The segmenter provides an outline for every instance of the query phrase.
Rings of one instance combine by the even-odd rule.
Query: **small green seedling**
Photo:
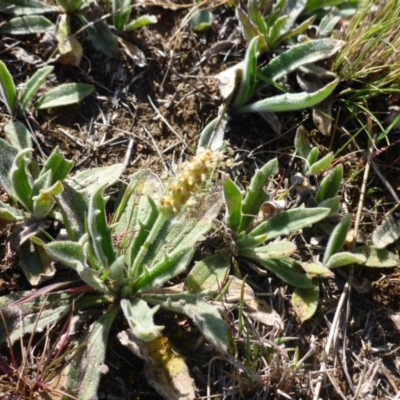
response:
[[[53,71],[54,67],[44,67],[36,71],[32,77],[28,79],[23,89],[18,93],[12,77],[5,64],[0,60],[0,94],[11,116],[22,116],[26,111],[28,107],[31,103],[34,97],[43,85],[49,74]],[[77,83],[68,83],[60,85],[41,96],[34,104],[35,108],[39,109],[43,109],[64,106],[77,103],[94,91],[93,85]]]

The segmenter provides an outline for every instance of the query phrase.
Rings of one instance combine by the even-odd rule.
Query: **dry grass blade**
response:
[[[360,88],[356,89],[352,97],[363,98],[385,93],[390,95],[391,101],[395,102],[400,96],[400,54],[398,50],[400,46],[400,32],[398,28],[400,21],[400,3],[395,0],[381,0],[377,2],[373,0],[365,0],[361,5],[357,13],[351,21],[349,26],[346,30],[346,43],[337,56],[332,69],[342,78],[355,84],[360,84]]]

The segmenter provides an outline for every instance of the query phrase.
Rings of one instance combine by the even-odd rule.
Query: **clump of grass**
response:
[[[366,0],[361,3],[359,10],[354,16],[345,30],[346,38],[346,44],[337,55],[333,69],[340,77],[350,83],[353,90],[351,96],[353,100],[367,99],[382,94],[389,95],[389,102],[393,103],[400,98],[400,41],[400,31],[398,27],[400,23],[400,3],[396,0]]]

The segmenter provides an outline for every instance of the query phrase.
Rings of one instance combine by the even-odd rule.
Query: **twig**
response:
[[[187,149],[188,147],[188,145],[179,133],[174,130],[174,129],[169,123],[163,116],[157,108],[152,101],[150,96],[148,96],[148,99],[151,105],[156,112],[157,114],[167,126],[179,139],[185,146]]]
[[[145,131],[150,138],[157,153],[163,165],[165,170],[169,172],[170,170],[170,169],[167,165],[164,160],[164,158],[157,145],[157,144],[154,139],[150,132],[149,132],[145,126],[143,126],[144,131]]]
[[[132,152],[133,151],[134,139],[130,139],[129,142],[127,150],[124,161],[124,166],[127,167],[128,167]]]

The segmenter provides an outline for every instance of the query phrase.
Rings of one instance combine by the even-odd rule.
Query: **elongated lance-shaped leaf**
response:
[[[62,193],[63,187],[59,180],[50,187],[45,189],[41,189],[38,195],[33,197],[33,215],[37,218],[45,218],[49,214],[55,203],[55,199],[54,197]]]
[[[118,163],[112,165],[85,170],[73,177],[69,180],[69,184],[76,190],[89,195],[100,187],[107,187],[117,182],[121,175],[125,169],[124,163]]]
[[[125,317],[134,336],[141,340],[148,342],[154,340],[164,328],[163,326],[158,326],[154,324],[154,315],[158,310],[160,306],[156,306],[151,309],[148,305],[146,301],[138,298],[134,298],[130,299],[121,299],[120,304]]]
[[[150,304],[159,305],[164,308],[171,311],[181,313],[186,315],[190,318],[209,341],[220,351],[224,352],[227,350],[226,337],[227,327],[216,308],[203,300],[197,295],[178,293],[180,294],[155,295],[147,294],[143,295],[143,299]]]
[[[217,117],[208,123],[201,133],[198,144],[197,153],[202,152],[206,149],[210,149],[215,151],[220,150],[223,145],[224,139],[224,128],[228,121],[227,117]]]
[[[340,210],[341,204],[340,206],[340,201],[338,197],[332,197],[318,203],[318,207],[329,208],[330,210],[328,217],[334,216],[338,214]]]
[[[358,255],[362,255],[366,257],[365,266],[369,267],[380,268],[385,268],[398,267],[400,263],[398,255],[395,254],[385,249],[378,249],[373,246],[362,246],[356,248],[354,252]]]
[[[347,234],[351,225],[352,214],[347,214],[337,225],[332,232],[326,247],[323,260],[323,264],[325,265],[328,263],[331,256],[339,252],[343,246],[345,242]]]
[[[251,41],[247,49],[244,61],[241,69],[242,73],[239,86],[232,103],[233,108],[239,107],[247,103],[253,93],[255,87],[256,81],[257,55],[257,49],[258,37],[254,37]]]
[[[277,45],[279,37],[282,29],[286,22],[288,18],[288,16],[286,15],[285,15],[278,17],[274,24],[270,27],[269,28],[266,35],[266,42],[269,49],[271,49]]]
[[[266,20],[267,25],[267,29],[269,29],[274,25],[277,20],[282,14],[287,0],[278,0],[273,4],[272,9],[272,10]]]
[[[158,21],[156,16],[154,15],[143,15],[128,24],[124,27],[124,31],[128,32],[139,29],[148,25],[157,23]],[[202,11],[207,11],[209,14],[209,10],[204,10]],[[212,24],[212,19],[211,22]]]
[[[309,227],[325,218],[331,210],[327,208],[304,208],[303,206],[298,208],[280,212],[275,216],[255,227],[249,234],[249,236],[254,237],[264,234],[267,235],[268,240],[271,240],[279,236],[286,235],[304,228]],[[240,240],[239,245],[240,247]]]
[[[264,246],[254,247],[244,247],[242,243],[239,248],[239,255],[244,257],[249,256],[259,256],[263,258],[271,258],[288,257],[292,255],[297,249],[295,244],[286,240],[278,240],[280,241],[270,243]]]
[[[38,99],[35,105],[35,109],[44,109],[68,105],[78,103],[84,98],[90,95],[94,90],[94,86],[92,85],[80,83],[67,83],[58,86],[46,93]]]
[[[256,171],[246,192],[242,208],[242,220],[240,225],[239,232],[244,230],[247,228],[253,217],[257,215],[261,206],[264,202],[269,200],[269,196],[265,193],[264,188],[270,177],[278,172],[278,164],[277,159],[273,159],[266,164],[260,169]]]
[[[184,272],[192,259],[195,251],[195,247],[191,247],[183,249],[174,252],[170,255],[165,256],[165,259],[154,266],[150,269],[143,268],[143,271],[141,275],[134,283],[134,289],[140,292],[145,292],[152,289],[160,287],[166,282],[172,279],[178,275]]]
[[[69,305],[72,304],[73,298],[70,294],[64,293],[54,294],[50,294],[46,296],[41,296],[31,299],[27,299],[19,304],[14,304],[26,295],[31,292],[21,292],[0,297],[0,309],[6,323],[7,331],[2,320],[0,324],[0,344],[6,343],[8,337],[12,345],[24,335],[35,331],[40,332],[58,319]]]
[[[372,241],[375,247],[380,249],[385,247],[393,243],[400,238],[400,223],[399,219],[395,217],[392,214],[387,217],[383,219],[382,223],[374,229],[372,236]]]
[[[212,296],[222,289],[223,286],[227,277],[227,273],[230,267],[231,261],[230,262],[231,255],[224,253],[219,253],[207,257],[196,263],[187,276],[185,283],[185,288],[192,294],[197,294],[204,291],[208,295]]]
[[[36,179],[33,183],[32,188],[31,197],[37,196],[40,192],[40,190],[49,188],[51,186],[52,178],[52,171],[48,170],[45,174],[43,174]]]
[[[311,165],[308,171],[309,176],[310,175],[316,175],[327,170],[330,166],[334,158],[334,156],[333,152],[331,152],[327,154],[322,158]]]
[[[228,228],[238,233],[241,222],[242,216],[242,194],[239,189],[232,180],[228,178],[224,182],[223,190],[224,194],[224,200],[226,209],[225,216],[225,223]]]
[[[112,4],[113,22],[115,28],[122,31],[124,27],[128,22],[131,12],[131,0],[112,0]]]
[[[316,19],[316,16],[313,16],[304,21],[293,29],[280,36],[278,41],[279,43],[300,34],[311,26]]]
[[[30,133],[24,124],[18,121],[11,121],[4,127],[4,131],[8,139],[14,148],[15,148],[19,151],[27,148],[31,148],[32,146],[31,136]]]
[[[338,252],[340,253],[333,254],[329,259],[326,265],[326,267],[331,269],[333,268],[337,268],[353,264],[365,264],[367,260],[366,256],[349,252]]]
[[[40,176],[44,174],[48,171],[52,171],[52,176],[51,185],[58,181],[62,181],[68,176],[70,172],[73,167],[73,161],[66,160],[64,156],[60,153],[58,145],[52,152],[44,164],[40,173]]]
[[[308,132],[303,125],[300,125],[297,130],[296,133],[294,145],[298,156],[302,158],[304,163],[306,161],[309,154],[311,150],[311,144],[309,140],[309,137]]]
[[[14,161],[10,171],[10,175],[12,186],[12,192],[17,196],[18,200],[29,212],[33,213],[33,202],[31,197],[32,193],[32,180],[29,174],[28,170],[28,166],[30,162],[30,156],[33,150],[34,149],[24,149],[18,153]]]
[[[83,13],[78,13],[77,16],[85,26],[87,34],[89,39],[93,44],[97,50],[101,51],[104,54],[109,57],[116,57],[119,52],[118,44],[118,40],[117,36],[113,34],[109,26],[105,22],[101,20],[93,21],[89,21]]]
[[[61,211],[64,225],[66,229],[69,240],[75,241],[77,242],[85,233],[85,220],[88,214],[88,204],[87,197],[78,192],[65,182],[63,184],[64,191],[60,195],[56,196],[56,201]]]
[[[275,112],[292,111],[301,109],[311,107],[321,102],[329,96],[334,90],[339,82],[339,79],[336,79],[319,90],[311,93],[304,92],[300,93],[291,93],[275,96],[247,105],[234,111],[238,114],[257,112]]]
[[[148,266],[151,270],[151,267],[163,261],[166,255],[184,249],[194,247],[198,241],[204,240],[205,236],[213,226],[215,220],[222,206],[222,195],[219,190],[206,196],[205,192],[195,206],[182,209],[180,213],[172,218],[167,218],[158,232],[157,240],[153,241],[141,263]]]
[[[141,247],[145,242],[151,230],[157,219],[159,212],[154,200],[158,201],[164,191],[161,183],[156,175],[147,169],[136,173],[130,177],[130,181],[121,199],[116,211],[114,224],[116,222],[115,233],[121,236],[122,240],[118,251],[125,251],[126,257],[125,259],[128,266],[132,266]]]
[[[28,240],[22,243],[19,249],[19,265],[24,273],[24,274],[30,285],[35,286],[39,285],[48,280],[54,277],[56,271],[54,266],[52,264],[50,258],[43,248],[32,243],[32,242]]]
[[[104,362],[107,347],[109,332],[112,325],[119,311],[120,308],[114,307],[110,309],[91,325],[90,332],[79,340],[78,346],[83,346],[84,350],[80,352],[77,356],[73,357],[67,371],[66,385],[66,391],[74,397],[83,400],[92,400],[97,399],[97,392],[101,374],[101,366]]]
[[[54,29],[54,24],[48,19],[40,15],[25,15],[27,16],[16,17],[11,19],[7,23],[0,27],[0,33],[6,33],[14,35],[25,35],[30,34],[45,33],[53,29]]]
[[[342,182],[343,176],[343,168],[342,164],[338,164],[322,181],[318,189],[316,196],[316,201],[319,203],[332,197],[336,196]]]
[[[36,71],[34,75],[26,82],[25,87],[22,92],[20,97],[20,101],[19,103],[21,111],[24,112],[27,107],[32,99],[34,97],[45,81],[48,75],[53,71],[54,67],[53,66],[49,66],[40,69]]]
[[[10,205],[2,202],[1,200],[0,202],[0,220],[3,220],[13,222],[22,221],[28,218],[28,216],[21,210],[17,209]]]
[[[319,155],[319,151],[318,147],[313,147],[309,153],[305,167],[305,170],[308,174],[309,169],[317,160]]]
[[[100,187],[97,191],[92,194],[89,199],[88,222],[88,228],[92,246],[95,254],[104,269],[109,268],[111,264],[115,261],[115,252],[113,244],[111,230],[107,223],[103,193],[104,187]]]
[[[133,227],[135,223],[135,219],[141,220],[145,220],[151,208],[151,203],[145,203],[140,206],[138,205],[140,200],[143,199],[147,200],[150,196],[153,200],[158,201],[164,192],[163,186],[158,176],[148,169],[144,169],[132,174],[129,178],[127,186],[120,191],[120,195],[117,201],[116,208],[113,218],[112,224],[117,224],[115,231],[117,233],[122,233]],[[141,215],[137,217],[134,213],[139,212]],[[142,210],[143,208],[143,213],[138,211]]]
[[[253,257],[248,257],[255,261],[259,264],[275,274],[277,276],[285,282],[289,284],[294,287],[303,288],[309,288],[313,287],[312,279],[304,273],[299,271],[294,265],[294,260],[287,258],[274,258],[262,257],[261,253],[257,254],[255,253]]]
[[[18,153],[17,149],[12,146],[4,140],[0,138],[0,183],[4,190],[16,201],[14,192],[13,194],[13,189],[10,177],[10,171],[12,167],[14,160]]]
[[[260,11],[259,5],[259,1],[257,0],[249,0],[247,6],[248,12],[248,16],[253,24],[257,27],[261,34],[265,36],[267,32],[267,28],[264,17],[263,16]]]
[[[262,37],[261,33],[257,26],[253,24],[249,17],[241,8],[237,7],[236,8],[236,15],[239,21],[243,36],[245,40],[249,43],[253,38],[258,36]],[[262,47],[262,43],[260,43],[260,48],[261,52],[266,50],[266,45]]]
[[[282,30],[282,33],[289,31],[293,26],[300,15],[303,12],[307,2],[307,0],[290,0],[285,2],[285,5],[282,11],[282,14],[288,16],[288,20],[285,26]]]
[[[88,266],[86,262],[86,256],[84,248],[86,244],[78,243],[70,241],[57,241],[46,244],[44,247],[45,250],[52,258],[61,263],[68,266],[76,271],[84,282],[94,289],[108,295],[115,295],[111,288],[106,285],[99,277],[99,273]]]
[[[16,90],[14,82],[12,77],[5,64],[0,60],[0,93],[5,104],[10,114],[14,115],[16,111],[17,100],[16,97]]]
[[[314,279],[313,282],[314,283],[312,288],[305,289],[295,288],[295,289],[292,295],[292,304],[296,313],[299,318],[301,322],[303,322],[311,318],[315,313],[318,307],[319,299],[319,284],[318,279]]]
[[[270,61],[267,66],[264,67],[259,70],[258,74],[264,76],[270,80],[275,81],[295,70],[300,66],[328,58],[334,54],[346,43],[343,41],[331,39],[321,39],[319,40],[313,40],[293,46],[289,49]]]
[[[35,15],[39,14],[52,13],[62,11],[60,7],[47,4],[45,4],[37,0],[0,0],[0,7],[2,13],[18,15],[29,15],[33,14]]]

